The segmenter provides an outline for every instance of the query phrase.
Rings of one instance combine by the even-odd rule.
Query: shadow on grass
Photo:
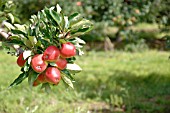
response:
[[[77,91],[83,95],[81,95],[83,99],[95,99],[100,101],[104,101],[111,106],[109,111],[112,112],[116,109],[118,108],[123,109],[120,111],[127,111],[136,113],[140,113],[144,112],[148,113],[170,113],[170,107],[169,109],[170,103],[170,75],[162,75],[158,73],[149,73],[148,75],[142,76],[138,76],[132,73],[124,71],[118,70],[113,70],[111,71],[115,73],[112,75],[108,75],[106,80],[105,78],[105,80],[100,77],[96,76],[95,75],[95,79],[83,79],[78,80],[77,87]],[[91,111],[95,111],[97,110],[93,110]]]

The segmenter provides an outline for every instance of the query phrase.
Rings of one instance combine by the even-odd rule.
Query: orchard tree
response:
[[[92,32],[81,37],[83,39],[86,41],[102,41],[107,37],[111,38],[114,41],[121,41],[125,39],[129,41],[129,43],[133,37],[135,41],[139,41],[138,40],[134,31],[128,28],[131,26],[133,26],[139,23],[145,22],[148,23],[159,23],[161,29],[165,31],[167,29],[167,25],[169,20],[169,15],[168,17],[169,11],[169,0],[113,0],[79,0],[71,0],[67,1],[59,0],[26,0],[14,0],[14,1],[17,5],[17,12],[13,10],[18,16],[21,20],[21,22],[27,23],[27,21],[33,13],[34,14],[35,14],[45,6],[50,6],[55,4],[58,3],[66,10],[62,11],[67,15],[69,15],[75,12],[78,12],[82,14],[82,15],[90,20],[95,22],[95,27],[93,31]],[[118,30],[114,30],[114,34],[112,34],[108,33],[106,29],[109,27],[114,27],[118,28]]]
[[[95,41],[104,41],[105,38],[108,37],[113,41],[118,42],[125,40],[131,43],[133,41],[134,43],[138,41],[139,41],[139,39],[137,33],[132,30],[134,29],[128,29],[135,25],[139,23],[154,23],[159,24],[161,29],[163,28],[165,31],[165,25],[168,26],[169,16],[169,0],[113,0],[73,0],[65,2],[62,1],[64,0],[58,0],[58,1],[61,5],[61,6],[65,8],[65,13],[69,13],[75,11],[80,12],[87,18],[95,22],[95,26],[94,30],[90,33],[83,36],[81,37],[86,41],[92,42]],[[108,27],[115,27],[119,30],[113,30],[113,33],[107,32]]]

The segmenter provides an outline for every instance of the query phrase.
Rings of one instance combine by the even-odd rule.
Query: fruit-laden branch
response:
[[[0,29],[0,41],[3,41],[3,39],[8,40],[10,39],[8,38],[12,35],[9,31],[9,33],[6,33],[1,27]],[[17,45],[12,45],[12,48],[14,48],[18,54],[22,53],[24,51]],[[2,38],[2,39],[1,40],[1,38]]]

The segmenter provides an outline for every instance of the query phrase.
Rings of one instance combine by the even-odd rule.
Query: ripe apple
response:
[[[23,54],[24,53],[21,53],[18,58],[17,61],[18,66],[23,67],[26,61],[25,59],[24,61]]]
[[[56,62],[57,67],[62,70],[65,69],[67,64],[67,60],[65,58],[61,58],[61,56]]]
[[[32,68],[35,72],[40,73],[44,71],[47,67],[48,63],[47,62],[42,60],[42,58],[43,54],[38,54],[34,56],[33,57],[31,61],[31,64]]]
[[[60,53],[63,58],[69,58],[76,55],[76,49],[74,45],[72,43],[68,42],[63,44],[62,45],[62,46],[60,50]]]
[[[45,83],[46,81],[45,77],[45,73],[41,73],[40,75],[39,73],[37,80],[41,83]]]
[[[35,87],[39,85],[40,84],[42,84],[37,80],[36,79],[33,83],[34,88]]]
[[[44,73],[40,73],[42,74],[39,74],[37,79],[33,82],[33,86],[37,86],[42,83],[46,83],[47,82],[45,78],[45,74]]]
[[[48,61],[51,62],[56,61],[59,57],[60,53],[59,49],[55,46],[50,46],[48,47],[47,47],[43,54],[42,60],[43,59],[44,61]]]
[[[46,70],[45,75],[45,79],[46,77],[47,82],[57,85],[60,81],[61,77],[60,75],[60,71],[55,67],[48,67]]]
[[[77,2],[76,3],[77,6],[82,6],[82,2],[79,1]]]

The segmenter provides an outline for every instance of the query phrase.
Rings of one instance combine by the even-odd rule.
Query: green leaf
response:
[[[13,22],[14,24],[14,16],[10,13],[7,14],[12,24]]]
[[[19,41],[19,45],[21,41],[24,46],[24,44],[22,40],[19,36],[15,35],[14,36],[10,36],[10,38],[9,42],[11,43],[15,41],[16,39],[16,45]],[[12,40],[12,41],[11,42],[11,40]]]
[[[45,90],[48,94],[49,93],[51,92],[51,88],[49,83],[43,83],[41,89],[45,88]]]
[[[78,43],[77,43],[74,45],[76,48],[77,49],[83,48],[83,46]]]
[[[23,56],[24,60],[28,58],[30,55],[31,57],[32,51],[28,50],[27,50],[23,52]]]
[[[49,64],[52,66],[56,67],[58,65],[54,62],[50,62]]]
[[[24,38],[23,41],[26,47],[27,46],[28,48],[32,48],[33,46],[30,40]]]
[[[27,34],[20,30],[16,30],[15,28],[15,30],[13,29],[10,31],[14,34],[18,34],[16,35],[21,34],[28,39]]]
[[[69,38],[72,38],[83,35],[88,32],[92,30],[93,28],[93,26],[92,26],[85,28],[81,28],[75,31],[71,31],[71,37]]]
[[[36,15],[31,15],[31,17],[30,21],[34,24],[36,23],[38,19]]]
[[[32,58],[30,57],[29,56],[28,61],[27,59],[29,66],[31,63]]]
[[[61,19],[60,15],[56,12],[54,10],[50,9],[49,11],[52,18],[56,21],[59,26],[60,26],[61,20]]]
[[[75,80],[70,72],[71,71],[69,71],[66,69],[62,70],[61,73],[65,74],[67,76],[73,81],[75,81]]]
[[[79,15],[79,13],[75,13],[71,15],[70,15],[68,19],[70,21],[74,19],[75,17]]]
[[[61,76],[64,82],[73,89],[74,89],[74,87],[72,81],[63,73],[61,73]]]
[[[14,16],[14,19],[16,23],[21,23],[20,19],[18,17]]]
[[[39,47],[43,47],[43,46],[40,40],[38,40],[35,46]]]
[[[12,44],[16,44],[21,46],[25,46],[25,44],[21,41],[17,39],[11,39],[13,40],[3,42],[3,43]]]
[[[71,28],[75,30],[85,28],[87,28],[93,25],[92,22],[91,22],[88,20],[84,19],[71,26]]]
[[[56,5],[57,13],[60,13],[62,9],[61,8],[59,5],[59,4]]]
[[[66,43],[66,40],[64,39],[60,39],[59,42],[62,43]]]
[[[68,20],[68,17],[66,16],[64,16],[64,24],[65,22],[64,28],[67,29],[69,28],[69,24],[70,24]]]
[[[10,36],[10,39],[14,40],[12,39],[20,40],[20,37],[18,36]]]
[[[10,88],[19,84],[25,79],[28,77],[28,73],[23,73],[25,72],[21,73],[10,85],[9,88]]]
[[[78,43],[82,44],[86,44],[87,43],[83,40],[77,37],[75,39]]]
[[[65,24],[65,18],[63,13],[61,13],[61,24],[60,24],[63,32],[64,30],[65,32],[65,26],[66,22]]]
[[[34,82],[37,78],[39,74],[40,73],[36,73],[34,70],[30,70],[29,73],[28,78],[28,82],[30,86],[31,87],[32,87]]]
[[[68,58],[66,59],[68,63],[74,64],[73,63],[75,62],[76,58],[74,57],[70,57],[72,58]]]
[[[26,33],[26,25],[24,24],[25,25],[15,24],[13,25],[17,28],[16,29],[21,31],[25,33]]]
[[[83,35],[88,32],[92,30],[93,29],[93,25],[89,20],[83,19],[83,20],[77,23],[72,26],[71,27],[71,33],[70,31],[71,35],[70,38],[73,38],[78,36]]]
[[[28,38],[33,46],[37,43],[37,40],[35,36],[28,36]]]
[[[55,20],[54,20],[50,14],[49,9],[48,8],[44,8],[46,9],[42,11],[45,16],[54,26],[58,25]]]
[[[16,28],[11,24],[7,22],[4,22],[5,28],[6,26],[9,30],[14,29]]]
[[[5,17],[0,17],[0,22],[5,21],[3,20],[7,20],[7,18]],[[0,14],[0,16],[1,16],[1,15]]]
[[[24,72],[28,72],[30,67],[28,60],[27,60],[24,65],[23,70]]]
[[[67,69],[76,73],[80,72],[81,71],[83,70],[80,68],[81,67],[76,64],[67,64],[66,70]]]
[[[78,49],[78,55],[82,56],[84,53],[81,49]]]
[[[70,27],[75,24],[79,22],[83,19],[82,15],[79,14],[79,13],[75,13],[70,16],[68,18],[70,25]]]

